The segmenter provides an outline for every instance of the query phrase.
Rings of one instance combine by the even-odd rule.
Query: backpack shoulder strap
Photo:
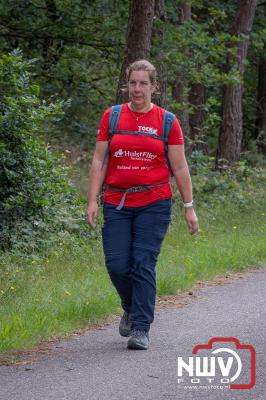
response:
[[[173,173],[168,156],[168,137],[170,132],[173,125],[175,115],[172,113],[166,110],[164,115],[163,124],[163,137],[165,153],[166,162],[168,166],[170,173],[171,176],[173,176]]]
[[[172,113],[166,110],[164,115],[163,124],[163,138],[166,143],[168,141],[168,137],[170,132],[173,125],[175,115]]]
[[[105,165],[109,156],[110,146],[110,142],[114,133],[116,130],[118,123],[122,107],[122,103],[121,105],[116,105],[112,106],[111,112],[109,120],[109,135],[108,146],[102,162],[102,164],[101,168],[102,170]]]
[[[109,121],[109,131],[111,134],[112,135],[116,129],[118,124],[119,119],[122,107],[122,104],[118,105],[116,105],[112,106],[112,108]]]

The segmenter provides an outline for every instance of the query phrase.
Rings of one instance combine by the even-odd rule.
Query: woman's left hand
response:
[[[189,232],[192,235],[198,232],[199,230],[198,220],[197,216],[193,207],[189,207],[191,208],[185,208],[185,218],[188,226]]]

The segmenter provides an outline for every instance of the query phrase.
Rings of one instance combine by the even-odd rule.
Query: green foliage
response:
[[[118,77],[121,62],[123,55],[123,48],[127,23],[128,1],[118,2],[114,0],[81,1],[58,1],[44,2],[40,0],[33,2],[25,1],[17,2],[0,0],[0,17],[4,34],[0,39],[0,48],[3,52],[14,49],[14,43],[21,48],[28,58],[38,58],[35,81],[41,86],[41,94],[44,99],[57,94],[63,99],[71,98],[71,103],[57,128],[51,136],[48,131],[45,138],[52,144],[61,142],[63,137],[69,144],[78,143],[93,146],[96,132],[100,116],[104,108],[114,102],[117,82],[113,77]],[[18,40],[14,39],[13,32],[18,32]]]
[[[259,198],[263,201],[264,195],[264,190],[266,183],[266,172],[264,168],[254,167],[250,167],[248,163],[244,160],[239,162],[233,167],[227,167],[220,172],[215,169],[214,162],[214,158],[204,155],[200,152],[195,151],[192,155],[189,160],[193,183],[194,196],[197,202],[203,207],[215,207],[217,204],[226,206],[228,202],[243,210],[253,203],[254,190]]]
[[[27,58],[35,61],[25,61],[16,54],[16,62],[13,54],[1,58],[1,140],[0,145],[1,163],[0,178],[1,212],[4,216],[1,230],[2,240],[7,246],[21,246],[22,242],[19,237],[28,238],[28,245],[34,252],[43,245],[46,249],[55,242],[59,231],[67,238],[68,230],[88,235],[83,223],[84,204],[75,198],[67,180],[68,170],[56,161],[62,157],[54,151],[54,147],[62,149],[69,145],[87,151],[94,147],[96,130],[102,110],[114,102],[119,73],[123,57],[128,15],[129,1],[101,0],[84,2],[80,0],[74,2],[62,0],[49,2],[7,1],[0,0],[0,13],[1,25],[0,48],[3,54],[19,46]],[[168,106],[173,112],[185,109],[190,113],[195,109],[189,104],[179,104],[173,98],[171,90],[178,81],[204,85],[207,89],[206,104],[202,105],[207,115],[200,137],[206,134],[211,155],[215,154],[221,116],[222,84],[240,82],[238,70],[225,71],[226,57],[229,51],[236,57],[235,48],[227,45],[233,39],[228,32],[237,8],[236,2],[222,2],[218,0],[193,0],[191,20],[181,25],[179,2],[170,0],[165,2],[167,18],[163,20],[155,18],[151,54],[152,60],[157,66],[162,65],[168,87]],[[251,39],[247,72],[245,76],[243,159],[248,163],[263,165],[263,159],[256,154],[254,130],[256,115],[257,65],[265,45],[265,8],[258,7]],[[218,191],[234,192],[238,190],[239,176],[230,178],[228,170],[224,176],[215,173],[209,161],[205,160],[206,166],[202,165],[202,171],[194,176],[195,192],[200,196],[207,195],[212,190],[218,195]],[[53,103],[50,99],[71,99],[63,115],[62,110],[64,103]],[[199,157],[196,152],[190,162],[193,167]],[[46,146],[39,140],[40,136],[52,146]],[[75,173],[79,176],[79,164]],[[52,120],[57,119],[57,123],[53,125]],[[31,68],[35,72],[29,75]],[[240,39],[234,37],[235,43]]]
[[[44,144],[40,137],[44,134],[45,129],[52,129],[52,123],[63,114],[63,102],[47,103],[40,100],[39,94],[40,90],[37,85],[31,83],[31,70],[33,66],[34,60],[28,61],[24,60],[20,51],[15,51],[0,58],[0,90],[1,94],[0,137],[0,209],[1,221],[0,234],[2,247],[19,248],[23,245],[23,250],[38,248],[41,242],[45,242],[49,246],[49,240],[54,239],[53,233],[64,225],[64,220],[67,209],[71,213],[73,206],[74,192],[67,178],[67,170],[58,160],[59,154],[53,153]]]
[[[182,18],[182,11],[177,12],[176,4],[169,5],[167,10],[169,18],[165,21],[156,20],[154,24],[155,29],[162,31],[165,35],[155,36],[152,50],[152,54],[155,59],[159,56],[167,66],[167,74],[168,82],[172,84],[179,83],[187,81],[191,84],[201,83],[210,88],[219,86],[220,87],[225,83],[229,83],[240,82],[239,77],[239,72],[233,69],[229,71],[224,70],[227,55],[229,51],[236,57],[236,48],[227,45],[233,41],[236,45],[240,39],[229,34],[229,27],[233,18],[235,10],[235,5],[225,4],[219,1],[209,1],[195,0],[191,2],[192,12],[191,18],[185,21],[181,22]]]
[[[152,48],[152,56],[154,61],[164,65],[164,74],[169,86],[174,88],[178,83],[186,96],[180,94],[179,103],[169,91],[168,100],[169,108],[181,118],[183,113],[189,116],[195,112],[198,107],[194,107],[189,96],[193,85],[203,85],[206,90],[206,100],[201,106],[201,110],[207,115],[203,125],[197,128],[200,130],[199,136],[204,138],[204,142],[208,142],[209,154],[214,154],[217,148],[217,141],[221,119],[221,111],[222,89],[223,85],[241,83],[240,75],[236,65],[236,47],[228,45],[233,41],[236,45],[239,39],[229,34],[229,27],[235,12],[235,6],[217,1],[213,2],[197,0],[191,2],[192,14],[190,19],[182,21],[181,11],[177,9],[175,2],[171,2],[168,6],[168,19],[164,21],[156,20],[154,24],[155,30],[163,32],[163,35],[155,35]],[[228,52],[232,54],[232,67],[229,71],[225,69]],[[186,141],[190,144],[190,138]]]
[[[5,53],[19,46],[27,57],[37,59],[35,80],[41,88],[41,98],[48,98],[55,95],[63,99],[71,99],[71,103],[57,127],[46,133],[46,139],[49,143],[63,146],[72,145],[86,150],[93,147],[100,116],[105,108],[114,103],[119,74],[123,58],[128,16],[129,0],[119,2],[115,0],[77,1],[73,2],[64,0],[47,2],[37,0],[33,2],[25,1],[0,1],[0,15],[1,23],[0,50]],[[211,155],[216,150],[221,114],[221,107],[210,102],[208,98],[215,98],[221,105],[222,87],[224,83],[240,83],[239,73],[233,64],[231,71],[225,71],[226,57],[230,52],[236,60],[236,49],[228,44],[234,39],[236,45],[239,38],[232,38],[229,31],[237,8],[237,2],[225,2],[218,0],[191,0],[192,9],[191,20],[181,24],[180,1],[168,0],[165,4],[167,18],[162,21],[156,17],[153,24],[154,32],[152,42],[151,57],[157,66],[163,66],[163,74],[168,83],[168,107],[175,112],[181,111],[192,112],[194,108],[186,102],[179,104],[173,98],[171,89],[177,82],[202,83],[208,88],[205,109],[209,116],[203,130],[208,139]],[[258,6],[249,49],[249,62],[245,79],[244,104],[244,135],[243,148],[247,147],[250,140],[256,139],[253,134],[255,128],[256,110],[256,91],[258,59],[264,50],[265,40],[265,6]]]

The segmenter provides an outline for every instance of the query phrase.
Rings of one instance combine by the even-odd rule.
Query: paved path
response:
[[[189,303],[181,308],[158,310],[151,331],[151,343],[149,351],[127,351],[126,346],[127,339],[121,338],[117,332],[118,319],[101,330],[91,330],[70,340],[59,343],[62,348],[59,352],[54,350],[40,360],[28,365],[0,366],[0,400],[133,400],[137,399],[154,400],[179,399],[213,400],[233,399],[266,400],[266,297],[266,268],[254,272],[246,273],[226,284],[204,286]],[[195,345],[206,343],[211,337],[237,337],[241,343],[250,343],[256,348],[257,358],[257,374],[255,388],[248,390],[185,389],[177,385],[177,355],[187,359]]]

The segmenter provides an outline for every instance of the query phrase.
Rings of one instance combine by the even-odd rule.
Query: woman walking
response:
[[[119,107],[107,109],[103,114],[98,132],[96,146],[90,173],[87,222],[95,228],[99,208],[97,200],[104,182],[106,186],[103,201],[104,224],[102,230],[103,244],[106,266],[110,277],[121,299],[121,304],[124,311],[118,330],[122,336],[128,337],[128,349],[149,349],[149,329],[154,317],[156,290],[156,274],[155,267],[162,243],[171,219],[172,195],[170,180],[169,163],[184,204],[186,220],[190,234],[198,232],[198,221],[193,206],[192,188],[190,176],[184,152],[184,143],[182,131],[176,118],[171,119],[165,110],[152,103],[151,98],[157,87],[156,68],[145,59],[131,63],[127,71],[127,87],[130,101]],[[162,140],[167,130],[167,139]]]

